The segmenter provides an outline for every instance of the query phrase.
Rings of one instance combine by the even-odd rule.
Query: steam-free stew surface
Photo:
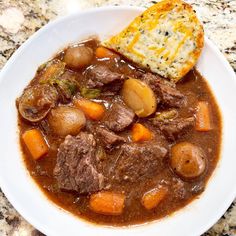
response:
[[[102,105],[105,113],[102,118],[92,119],[85,114],[87,124],[83,124],[71,135],[74,137],[82,132],[93,135],[96,142],[95,149],[99,149],[102,154],[102,159],[96,159],[95,165],[98,172],[104,175],[105,183],[102,188],[96,191],[86,192],[65,189],[61,188],[55,175],[55,167],[57,162],[59,146],[63,143],[66,135],[54,131],[63,129],[63,124],[51,123],[52,110],[43,118],[36,122],[32,122],[24,118],[19,113],[19,125],[23,155],[26,166],[32,177],[47,196],[51,200],[60,206],[78,216],[97,223],[113,225],[126,225],[146,222],[166,216],[181,208],[191,201],[204,191],[208,180],[215,168],[220,155],[221,133],[221,122],[220,113],[213,95],[204,78],[194,69],[187,74],[175,87],[183,96],[181,105],[168,104],[160,100],[160,90],[156,91],[152,85],[148,86],[153,90],[157,100],[156,111],[145,118],[135,115],[131,123],[121,131],[111,131],[119,137],[119,141],[109,146],[105,145],[102,137],[96,134],[98,126],[111,132],[106,115],[115,103],[124,104],[122,93],[123,83],[132,77],[147,84],[144,75],[148,73],[129,62],[120,55],[104,52],[102,48],[96,51],[100,41],[91,40],[82,43],[92,51],[80,52],[86,54],[88,58],[78,64],[75,61],[70,65],[70,55],[66,57],[66,49],[54,58],[65,62],[64,73],[69,73],[68,77],[73,77],[78,83],[78,87],[69,96],[61,95],[59,86],[55,81],[48,86],[55,86],[59,97],[53,107],[68,106],[76,107],[74,101],[81,100],[81,91],[86,90],[88,85],[87,80],[92,76],[87,72],[100,64],[124,77],[121,81],[112,82],[104,86],[93,86],[92,96],[97,93],[97,97],[93,99],[87,99]],[[103,192],[120,194],[124,199],[122,211],[114,214],[98,212],[91,207],[91,195]],[[35,128],[42,133],[50,150],[46,154],[35,160],[21,136],[24,132]],[[199,102],[205,102],[209,109],[211,126],[209,130],[203,131],[198,131],[195,126]],[[179,157],[179,152],[188,152],[189,145],[195,147],[190,151],[199,156],[197,167],[192,172],[188,173],[188,167],[181,165],[181,161],[188,166],[189,159],[184,160]],[[165,125],[171,125],[173,121],[180,123],[187,118],[188,125],[174,134],[166,132]],[[46,68],[40,68],[28,87],[48,83],[42,80],[42,72]],[[132,139],[132,134],[143,129],[144,126],[152,135],[136,136],[136,139]],[[172,113],[173,117],[168,120],[168,116],[162,120],[161,115],[163,111]],[[150,203],[150,198],[158,191],[162,193],[155,199]],[[129,162],[131,157],[131,167],[126,168],[124,163]],[[177,152],[173,147],[180,142],[182,150],[177,146]],[[136,127],[136,132],[133,126],[136,123],[142,124]],[[155,156],[150,149],[154,150],[159,156]],[[119,199],[118,203],[122,205],[122,199]],[[198,162],[204,159],[203,165]],[[151,163],[155,163],[156,157],[158,161],[156,165]],[[149,155],[155,158],[149,160]],[[19,99],[16,104],[19,108]],[[136,167],[132,171],[132,165]]]

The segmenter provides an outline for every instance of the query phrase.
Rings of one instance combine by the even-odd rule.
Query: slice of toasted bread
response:
[[[145,68],[149,68],[153,72],[170,79],[176,82],[184,76],[195,65],[203,47],[204,41],[204,33],[203,28],[194,11],[190,5],[180,0],[164,0],[150,7],[139,16],[135,18],[131,24],[118,34],[103,42],[104,46],[114,50],[122,54],[129,59],[134,62]]]

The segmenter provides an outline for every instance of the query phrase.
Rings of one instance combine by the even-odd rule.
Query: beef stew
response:
[[[219,109],[212,93],[205,80],[194,68],[182,80],[175,84],[137,66],[123,57],[109,50],[104,55],[96,50],[101,49],[100,42],[96,39],[91,39],[65,49],[39,68],[34,78],[26,88],[16,102],[19,113],[18,119],[20,134],[20,142],[26,167],[33,178],[48,198],[63,208],[76,215],[87,220],[101,224],[112,225],[128,225],[148,222],[169,215],[192,201],[204,191],[208,180],[215,168],[220,155],[221,137],[221,117]]]

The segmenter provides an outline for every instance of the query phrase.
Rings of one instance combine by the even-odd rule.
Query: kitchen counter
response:
[[[72,12],[89,8],[112,5],[130,5],[147,7],[158,1],[142,0],[36,0],[32,1],[28,0],[0,0],[0,70],[12,54],[27,38],[49,21]],[[206,35],[215,43],[224,54],[236,72],[236,0],[186,0],[193,6],[204,25]],[[31,236],[43,235],[35,229],[18,214],[8,201],[0,189],[0,236]],[[204,236],[227,235],[236,235],[236,199],[224,215]]]

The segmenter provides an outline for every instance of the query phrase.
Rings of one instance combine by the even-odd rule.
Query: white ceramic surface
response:
[[[71,43],[85,39],[92,35],[99,35],[101,39],[117,32],[125,26],[137,15],[142,12],[142,8],[122,7],[108,7],[76,13],[53,22],[44,27],[23,44],[9,60],[1,72],[0,77],[0,154],[0,186],[10,201],[23,217],[48,236],[75,235],[98,236],[119,235],[133,235],[137,236],[144,235],[154,236],[159,235],[166,236],[183,235],[199,235],[205,231],[219,219],[233,200],[236,195],[235,171],[236,161],[235,155],[236,151],[235,139],[236,135],[236,77],[231,67],[219,51],[209,40],[205,39],[205,47],[198,64],[198,69],[207,80],[213,90],[223,115],[223,130],[222,157],[205,191],[198,200],[194,201],[186,207],[172,215],[161,220],[137,226],[117,228],[94,225],[84,221],[59,208],[45,197],[30,177],[22,161],[18,140],[15,100],[33,77],[38,66],[52,57],[54,53]]]

